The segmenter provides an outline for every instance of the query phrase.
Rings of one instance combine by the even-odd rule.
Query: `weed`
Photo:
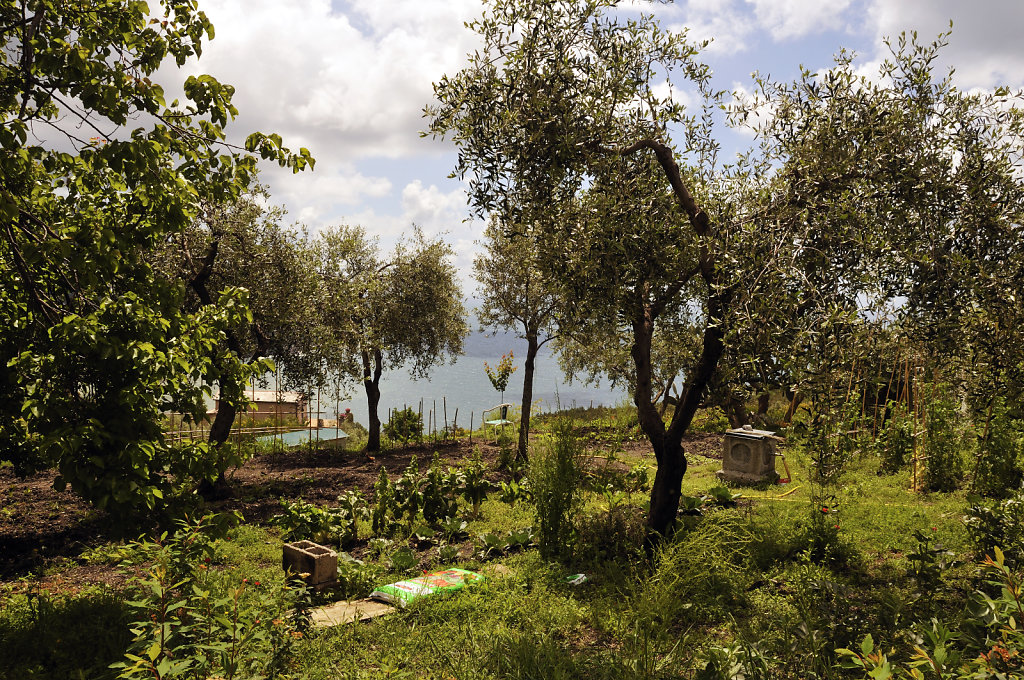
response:
[[[582,457],[583,449],[575,434],[572,421],[567,418],[555,420],[551,435],[533,453],[528,476],[537,518],[537,525],[541,554],[548,558],[565,555],[571,544],[572,520],[582,501],[581,484],[584,470]]]

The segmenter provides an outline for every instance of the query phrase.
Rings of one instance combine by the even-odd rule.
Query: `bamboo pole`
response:
[[[444,438],[446,442],[448,438],[448,426],[447,415],[446,400],[446,396],[443,395],[444,422]]]
[[[469,432],[469,444],[472,445],[473,427],[474,417],[474,413],[471,409],[471,422]]]

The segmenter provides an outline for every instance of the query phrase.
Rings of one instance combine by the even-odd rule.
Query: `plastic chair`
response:
[[[489,425],[493,428],[503,427],[508,424],[512,424],[512,420],[508,420],[508,409],[514,405],[510,403],[502,403],[497,406],[484,410],[482,416],[484,425]],[[498,412],[498,418],[488,420],[486,414],[491,412]]]

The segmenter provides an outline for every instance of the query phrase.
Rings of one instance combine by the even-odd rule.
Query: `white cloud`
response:
[[[755,15],[759,24],[768,30],[776,41],[782,41],[828,30],[840,29],[844,23],[843,14],[851,4],[851,0],[745,0],[748,4],[753,5]]]
[[[459,68],[477,39],[462,24],[480,11],[476,0],[392,0],[386,3],[357,0],[336,12],[327,0],[294,0],[285,4],[274,0],[209,0],[202,5],[217,29],[216,39],[207,45],[201,59],[190,68],[192,73],[207,72],[237,87],[234,102],[241,112],[238,127],[278,132],[293,146],[306,146],[318,157],[336,156],[350,161],[369,156],[399,157],[412,153],[436,153],[439,147],[423,143],[417,132],[426,125],[420,114],[433,95],[431,83]]]
[[[887,36],[895,40],[902,31],[917,31],[921,42],[931,42],[941,33],[949,30],[949,21],[953,20],[953,30],[949,46],[940,54],[943,65],[956,67],[956,81],[963,88],[989,88],[1003,84],[1013,87],[1024,87],[1024,48],[1019,35],[1024,24],[1024,3],[1019,0],[991,0],[969,3],[958,0],[872,0],[867,13],[870,25],[876,35],[880,54],[884,57],[885,49],[881,44],[882,38]]]

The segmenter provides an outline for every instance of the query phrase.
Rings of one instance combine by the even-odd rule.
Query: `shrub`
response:
[[[576,436],[570,418],[557,418],[552,428],[552,432],[534,452],[530,464],[528,477],[537,519],[537,530],[541,554],[546,558],[564,556],[569,548],[573,529],[572,518],[582,503],[582,484],[584,473],[583,448]]]
[[[959,418],[958,411],[946,385],[937,383],[934,387],[932,398],[926,409],[926,421],[923,447],[927,462],[924,476],[925,490],[935,492],[948,492],[959,488],[964,474],[963,458],[961,454],[962,440],[957,425]]]
[[[161,537],[160,541],[139,543],[152,555],[152,565],[141,579],[140,599],[128,603],[137,613],[131,628],[134,638],[123,661],[112,665],[123,679],[191,677],[279,678],[289,665],[292,646],[307,625],[305,588],[298,582],[293,586],[283,582],[268,584],[242,579],[240,584],[232,575],[206,569],[206,558],[200,560],[196,545],[211,545],[195,539],[208,535],[202,520],[198,522],[185,522],[174,535]]]
[[[977,464],[972,487],[974,492],[989,497],[1006,497],[1021,486],[1022,474],[1019,458],[1021,448],[1020,435],[1020,424],[1012,420],[1002,399],[998,399],[993,405],[979,442],[977,454]]]
[[[413,438],[418,438],[422,436],[423,428],[422,416],[410,407],[392,411],[390,421],[383,426],[383,433],[390,440],[406,443]]]
[[[914,422],[904,406],[890,401],[886,410],[890,415],[888,421],[882,429],[876,442],[881,460],[880,468],[883,473],[892,474],[897,472],[908,464],[913,453],[914,435]]]
[[[992,554],[996,547],[1006,546],[1006,561],[1013,566],[1024,560],[1024,489],[1019,489],[1010,497],[995,503],[987,503],[976,497],[972,498],[973,503],[968,509],[963,519],[977,554]]]
[[[858,650],[842,648],[836,650],[842,667],[860,672],[864,677],[909,680],[926,677],[920,669],[925,669],[929,676],[961,680],[1020,678],[1020,668],[1024,666],[1024,630],[1019,623],[1022,616],[1021,581],[1007,565],[1002,552],[996,547],[992,556],[987,556],[981,565],[988,578],[987,584],[995,596],[983,591],[976,591],[964,614],[962,630],[952,630],[936,620],[919,627],[918,636],[922,643],[916,645],[909,663],[890,662],[882,647],[877,648],[871,634],[864,637]]]

